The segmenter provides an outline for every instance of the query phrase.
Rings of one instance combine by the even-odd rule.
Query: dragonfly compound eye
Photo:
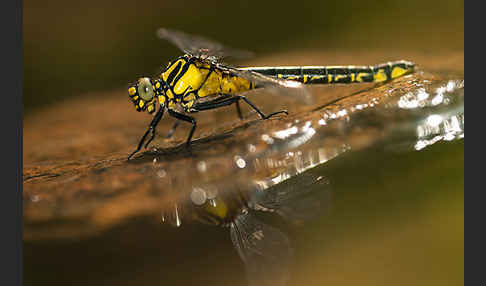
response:
[[[138,82],[138,92],[140,96],[143,100],[147,102],[152,100],[154,97],[154,89],[151,83],[149,78],[140,78]]]
[[[140,78],[137,84],[129,88],[128,91],[130,97],[135,106],[137,111],[147,111],[152,114],[155,110],[155,96],[154,87],[151,82],[149,78]]]

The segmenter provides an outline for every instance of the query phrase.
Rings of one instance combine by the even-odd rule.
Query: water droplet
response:
[[[202,172],[206,172],[207,168],[206,162],[205,161],[201,161],[197,163],[197,167],[198,171],[202,173]]]
[[[207,197],[206,192],[202,189],[198,188],[194,188],[196,189],[193,189],[190,195],[191,201],[196,205],[203,205],[206,201]]]
[[[246,167],[246,162],[243,158],[239,156],[235,156],[234,159],[235,162],[239,169],[240,167],[241,169]]]

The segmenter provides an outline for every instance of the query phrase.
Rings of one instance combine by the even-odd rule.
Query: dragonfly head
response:
[[[130,99],[134,104],[137,111],[146,111],[149,113],[155,112],[156,108],[155,106],[156,102],[156,89],[155,85],[148,77],[143,77],[138,80],[137,83],[129,87],[128,91]]]

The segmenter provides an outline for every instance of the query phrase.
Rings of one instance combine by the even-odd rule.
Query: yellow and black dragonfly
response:
[[[289,114],[285,109],[268,114],[263,112],[245,96],[244,92],[258,88],[273,87],[281,88],[280,94],[298,94],[305,99],[309,99],[308,95],[302,85],[311,84],[356,83],[367,82],[384,82],[414,71],[414,64],[407,61],[390,62],[374,66],[332,66],[252,67],[236,68],[224,64],[220,61],[226,57],[242,58],[250,56],[251,53],[226,47],[221,44],[200,36],[192,35],[170,29],[160,28],[157,32],[157,37],[167,40],[182,50],[185,54],[170,62],[157,78],[142,77],[128,89],[129,96],[138,111],[157,112],[135,150],[129,155],[128,160],[145,145],[145,149],[153,139],[156,133],[156,127],[167,108],[168,114],[178,120],[168,134],[172,135],[180,120],[192,123],[192,128],[186,141],[186,146],[190,145],[197,123],[190,113],[213,109],[235,104],[240,120],[242,115],[239,103],[241,99],[257,112],[261,119],[267,119],[278,114]],[[145,142],[150,132],[152,136]]]

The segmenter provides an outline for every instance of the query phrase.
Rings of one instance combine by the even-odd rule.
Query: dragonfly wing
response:
[[[218,42],[205,38],[201,36],[188,34],[180,31],[164,28],[160,28],[156,31],[159,38],[167,40],[187,54],[198,57],[205,57],[211,60],[216,61],[226,57],[241,58],[248,58],[253,56],[252,52],[230,48]]]
[[[254,83],[258,87],[264,88],[274,93],[279,95],[290,96],[303,102],[307,104],[313,104],[313,98],[309,92],[302,83],[292,80],[281,79],[265,75],[249,70],[244,69],[240,69],[220,64],[215,64],[220,68],[229,72],[235,75],[246,79]]]
[[[246,58],[251,57],[253,53],[246,51],[230,48],[212,40],[196,35],[192,35],[179,31],[160,27],[157,31],[157,36],[162,39],[165,39],[172,43],[185,53],[194,56],[206,59],[212,62],[220,68],[238,76],[245,78],[255,83],[257,86],[264,87],[273,92],[280,95],[290,95],[298,99],[303,99],[306,104],[311,104],[313,99],[303,85],[296,81],[280,79],[264,75],[253,71],[235,68],[221,64],[222,59],[227,57],[240,58]]]
[[[286,235],[277,229],[259,221],[250,212],[237,217],[230,227],[230,233],[232,241],[245,265],[246,272],[249,285],[273,285],[282,286],[287,283],[292,253],[289,241]]]

